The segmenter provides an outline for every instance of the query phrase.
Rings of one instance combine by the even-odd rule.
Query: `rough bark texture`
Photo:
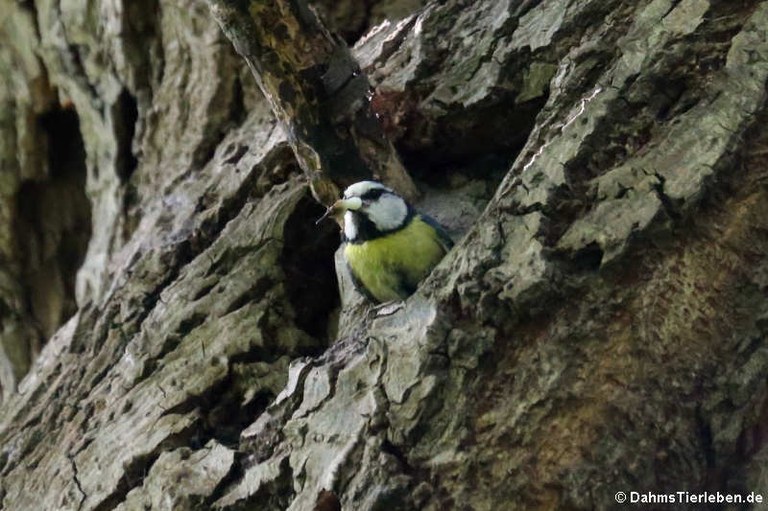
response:
[[[208,0],[212,11],[222,28],[252,70],[259,86],[285,130],[299,163],[306,173],[314,196],[323,204],[330,205],[339,197],[339,188],[374,176],[390,185],[408,198],[415,198],[418,194],[370,104],[372,90],[366,75],[360,69],[345,43],[331,35],[313,10],[303,1],[273,0]]]
[[[389,21],[398,21],[409,16],[428,3],[427,0],[389,0],[385,1],[369,0],[319,0],[311,3],[321,16],[323,20],[333,32],[343,37],[348,43],[353,44],[366,32],[382,22]]]
[[[768,1],[644,0],[443,2],[374,29],[353,50],[376,89],[371,103],[427,193],[422,204],[464,237],[410,300],[386,314],[341,312],[332,262],[338,233],[312,225],[319,212],[287,140],[239,56],[232,50],[204,3],[167,0],[73,2],[0,0],[0,337],[4,398],[0,412],[0,490],[2,509],[270,509],[312,510],[319,499],[347,510],[612,508],[616,491],[765,491],[768,299]],[[77,311],[47,342],[17,390],[16,386],[38,344],[73,310]],[[75,228],[92,219],[87,249]]]

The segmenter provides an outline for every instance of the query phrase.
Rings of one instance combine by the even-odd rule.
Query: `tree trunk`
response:
[[[402,20],[376,27],[352,49],[375,90],[371,105],[425,193],[420,205],[464,236],[414,295],[393,312],[341,313],[332,259],[339,237],[332,226],[313,226],[322,208],[311,199],[294,152],[243,61],[220,31],[205,3],[161,0],[77,2],[0,0],[0,382],[0,493],[3,510],[60,509],[334,509],[506,509],[613,508],[624,493],[764,493],[768,306],[768,1],[497,1],[432,3]],[[39,343],[54,330],[20,384]]]

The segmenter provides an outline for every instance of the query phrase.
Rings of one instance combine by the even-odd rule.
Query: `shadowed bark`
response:
[[[647,0],[441,2],[373,30],[351,50],[376,90],[370,104],[425,192],[421,205],[457,233],[457,245],[410,299],[383,314],[342,310],[332,265],[339,234],[332,226],[313,226],[322,209],[311,197],[293,147],[255,83],[250,69],[212,19],[206,2],[147,1],[89,5],[5,2],[0,34],[0,87],[0,256],[0,341],[14,341],[31,312],[21,278],[12,203],[24,183],[49,180],[35,149],[46,140],[36,121],[50,111],[75,110],[85,154],[85,191],[91,203],[92,233],[76,283],[77,312],[49,339],[24,380],[0,405],[0,496],[4,509],[127,510],[344,509],[611,509],[617,492],[765,492],[768,301],[768,39],[768,1]]]
[[[340,195],[334,182],[342,187],[373,176],[386,182],[409,198],[416,198],[418,192],[385,134],[370,103],[373,94],[369,81],[343,41],[331,35],[305,1],[209,0],[212,11],[220,25],[249,66],[276,116],[286,128],[288,139],[302,168],[309,178],[313,192],[321,203],[330,204]]]

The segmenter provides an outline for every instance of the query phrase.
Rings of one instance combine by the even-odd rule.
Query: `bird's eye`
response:
[[[368,191],[361,196],[364,201],[369,202],[373,201],[379,198],[385,191],[385,190],[377,188]]]

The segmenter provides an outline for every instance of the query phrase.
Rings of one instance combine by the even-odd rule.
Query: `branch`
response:
[[[211,11],[224,32],[247,63],[276,116],[283,124],[300,165],[308,177],[317,200],[327,205],[338,197],[337,183],[344,186],[373,175],[412,199],[418,195],[416,187],[404,168],[370,105],[372,90],[367,78],[344,43],[331,35],[304,0],[208,0]]]

